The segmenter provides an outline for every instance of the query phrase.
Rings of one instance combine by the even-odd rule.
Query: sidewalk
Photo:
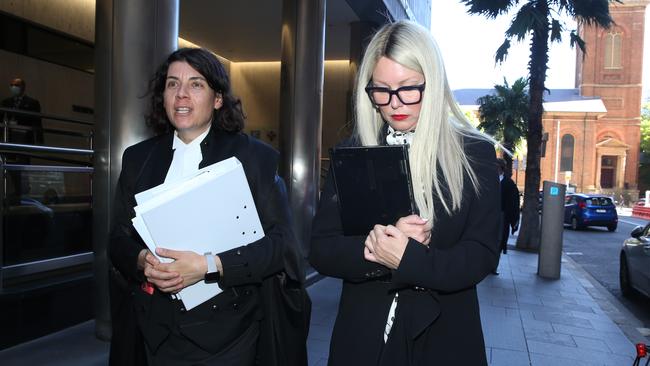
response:
[[[499,267],[499,276],[490,276],[478,285],[478,290],[488,363],[493,366],[535,366],[632,365],[635,354],[635,346],[612,319],[619,307],[613,304],[603,288],[593,284],[594,280],[568,257],[563,255],[561,277],[558,281],[545,280],[536,275],[538,254],[509,250],[507,255],[502,255]],[[309,340],[310,365],[325,366],[328,352],[329,338],[335,317],[340,289],[340,280],[325,278],[308,288],[314,304]],[[643,340],[639,333],[635,342]]]
[[[628,327],[622,319],[630,319],[621,304],[567,256],[563,256],[561,277],[558,281],[545,280],[537,276],[537,254],[510,250],[507,255],[502,255],[499,267],[500,276],[488,276],[478,287],[487,356],[490,366],[553,366],[632,365],[635,354],[634,342],[645,340],[639,334],[634,334],[633,323]],[[4,366],[27,365],[96,366],[107,365],[108,344],[94,338],[94,322],[90,321],[62,331],[0,352],[0,364]],[[340,279],[324,278],[308,287],[313,304],[311,327],[308,342],[309,366],[326,366],[330,336],[337,311],[340,289]]]

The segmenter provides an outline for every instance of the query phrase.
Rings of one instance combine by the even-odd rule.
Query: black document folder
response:
[[[375,224],[387,225],[394,224],[400,218],[417,212],[413,194],[408,156],[408,145],[395,145],[393,146],[354,147],[346,147],[330,149],[331,166],[336,187],[341,219],[344,235],[367,235]]]

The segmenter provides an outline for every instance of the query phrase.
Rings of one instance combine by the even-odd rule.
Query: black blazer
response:
[[[313,225],[310,262],[321,274],[344,279],[338,313],[331,340],[329,362],[330,366],[343,365],[487,365],[476,290],[476,285],[497,266],[499,253],[498,246],[500,199],[494,147],[486,141],[468,140],[463,144],[478,179],[480,194],[476,195],[468,178],[465,178],[462,207],[451,216],[445,213],[437,199],[436,206],[437,220],[434,224],[429,248],[410,238],[398,270],[392,271],[381,265],[366,261],[363,255],[365,236],[343,236],[336,196],[331,174],[327,177]],[[396,317],[388,342],[384,345],[383,336],[390,306],[396,291],[399,295]]]
[[[173,135],[167,134],[147,140],[127,148],[122,158],[122,171],[117,185],[114,209],[114,223],[111,234],[109,249],[111,262],[128,282],[138,324],[145,341],[154,352],[167,336],[171,327],[178,327],[183,334],[208,352],[215,353],[227,347],[255,320],[269,319],[267,311],[277,310],[277,306],[268,304],[259,293],[269,293],[268,284],[279,283],[274,277],[279,274],[291,286],[302,288],[304,273],[300,264],[301,254],[293,232],[284,183],[277,175],[278,153],[269,146],[242,133],[228,133],[213,127],[201,145],[203,160],[199,166],[203,167],[233,156],[241,160],[266,236],[253,243],[218,254],[224,266],[224,274],[219,284],[223,292],[190,311],[183,311],[178,301],[171,300],[169,296],[159,291],[150,296],[139,288],[144,279],[142,271],[137,270],[137,257],[144,244],[130,222],[134,216],[135,194],[163,183],[173,157],[172,143]],[[131,301],[125,301],[121,306],[132,306]],[[174,226],[174,217],[169,217],[169,224]]]
[[[503,211],[505,223],[512,225],[518,222],[520,213],[519,198],[519,191],[513,180],[509,177],[504,176],[500,183],[501,193],[501,210]]]
[[[9,142],[17,143],[36,144],[42,144],[43,140],[42,119],[38,117],[14,114],[7,112],[8,119],[13,119],[20,125],[32,127],[32,131],[22,131],[14,130],[10,132]],[[3,108],[12,108],[32,112],[41,112],[41,107],[39,101],[24,94],[16,106],[16,98],[12,97],[4,99],[1,104]]]

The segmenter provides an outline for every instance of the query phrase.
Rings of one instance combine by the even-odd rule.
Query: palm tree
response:
[[[529,96],[527,90],[528,83],[527,79],[522,77],[516,80],[511,88],[504,77],[504,85],[494,85],[495,94],[489,94],[477,99],[479,106],[479,123],[478,128],[491,135],[501,142],[502,146],[509,151],[513,152],[515,148],[526,135],[527,131],[527,124]],[[503,158],[506,162],[506,176],[510,176],[512,169],[512,157],[508,154],[504,154]]]
[[[618,0],[527,0],[519,9],[505,33],[505,40],[496,52],[495,61],[502,62],[507,55],[511,40],[521,41],[531,33],[530,56],[528,66],[530,87],[529,91],[530,99],[528,120],[526,174],[521,226],[516,247],[526,249],[537,249],[539,245],[540,229],[537,208],[540,181],[540,155],[542,135],[543,93],[545,89],[545,83],[548,58],[549,42],[559,42],[562,38],[562,33],[566,30],[564,24],[559,20],[559,16],[565,14],[575,18],[579,26],[597,26],[608,28],[613,22],[609,12],[609,2],[621,2]],[[468,13],[482,15],[490,19],[506,13],[519,4],[520,0],[459,0],[467,6]],[[585,53],[585,43],[579,36],[575,29],[569,33],[571,46],[577,45]]]

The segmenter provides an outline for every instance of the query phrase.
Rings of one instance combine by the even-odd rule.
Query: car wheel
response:
[[[580,228],[577,218],[575,216],[571,218],[571,229],[574,230],[579,230]]]
[[[607,226],[608,231],[612,232],[616,231],[617,227],[617,226],[618,225],[615,224]]]
[[[634,294],[634,290],[630,283],[629,271],[627,263],[626,255],[622,253],[620,257],[619,278],[619,285],[623,296],[630,297]]]

